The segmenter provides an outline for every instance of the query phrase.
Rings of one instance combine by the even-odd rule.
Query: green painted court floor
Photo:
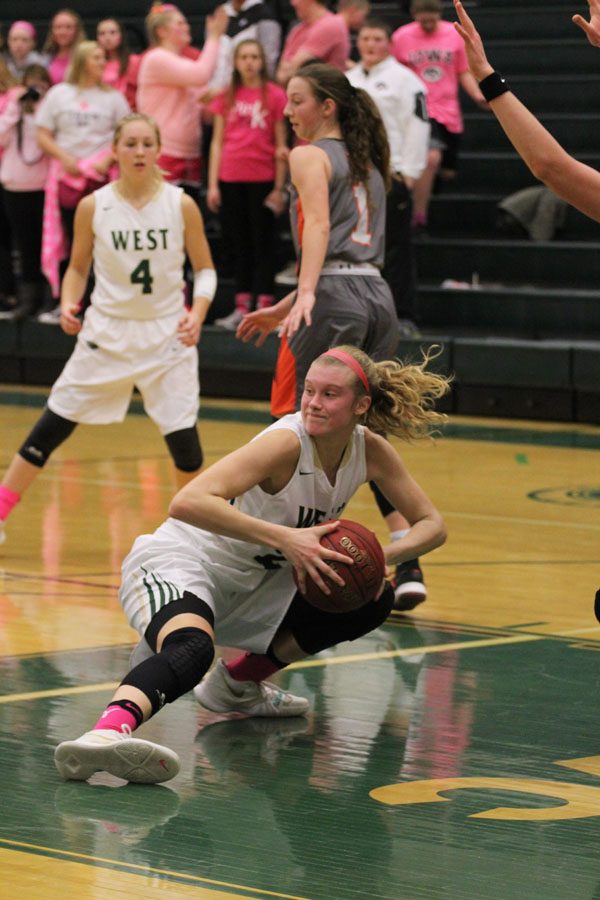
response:
[[[61,782],[52,764],[52,749],[68,728],[74,733],[85,729],[91,706],[100,709],[111,693],[106,684],[127,667],[128,648],[7,658],[1,661],[0,750],[3,771],[0,846],[66,859],[73,854],[117,871],[147,871],[161,881],[230,889],[238,896],[350,900],[354,898],[596,898],[599,887],[600,756],[597,776],[556,763],[592,757],[598,752],[597,704],[599,645],[573,638],[553,639],[531,633],[436,627],[399,618],[353,645],[343,645],[282,676],[280,682],[313,700],[311,717],[275,721],[210,717],[188,696],[143,728],[147,737],[168,743],[181,755],[182,773],[168,786],[125,786],[108,777],[93,785]],[[466,778],[463,789],[447,792],[436,802],[389,803],[370,795],[387,786]],[[472,817],[500,807],[525,819]],[[551,796],[524,792],[532,781],[545,783]],[[556,818],[574,804],[577,818]],[[565,783],[578,795],[571,799]]]

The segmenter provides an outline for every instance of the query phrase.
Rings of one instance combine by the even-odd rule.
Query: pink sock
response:
[[[252,300],[252,294],[248,292],[241,292],[235,294],[235,308],[239,310],[240,312],[245,313],[249,312]]]
[[[105,729],[110,729],[119,732],[133,732],[138,726],[138,719],[134,713],[120,706],[113,705],[109,705],[93,728],[92,730]]]
[[[280,670],[283,666],[276,664],[266,656],[247,652],[232,661],[225,664],[228,672],[234,680],[259,682]]]
[[[417,225],[419,226],[423,226],[427,224],[427,218],[425,213],[414,212],[412,218],[412,222],[413,226]]]
[[[264,309],[269,307],[273,305],[275,299],[272,294],[259,294],[257,298],[257,309]]]
[[[20,494],[11,490],[4,485],[0,485],[0,520],[6,520],[11,511],[21,498]]]

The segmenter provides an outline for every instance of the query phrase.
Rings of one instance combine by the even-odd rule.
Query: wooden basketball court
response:
[[[176,749],[183,763],[179,776],[164,786],[129,785],[95,775],[94,784],[62,783],[51,759],[55,744],[91,728],[124,672],[134,637],[117,602],[120,563],[138,534],[154,529],[163,519],[173,489],[165,447],[154,427],[137,409],[122,426],[81,427],[53,459],[12,516],[0,554],[0,810],[0,897],[41,898],[195,897],[306,900],[400,900],[416,898],[591,898],[599,896],[600,752],[598,717],[600,626],[593,616],[593,596],[600,583],[600,428],[453,418],[442,440],[401,449],[411,471],[442,510],[450,532],[448,543],[423,561],[430,599],[410,615],[396,615],[376,633],[288,668],[279,683],[311,699],[309,717],[276,721],[231,719],[201,711],[190,694],[164,710],[139,733]],[[251,438],[269,419],[264,405],[204,401],[201,417],[202,438],[209,462]],[[0,388],[2,470],[40,412],[42,392]],[[346,512],[386,537],[369,490],[364,487]]]

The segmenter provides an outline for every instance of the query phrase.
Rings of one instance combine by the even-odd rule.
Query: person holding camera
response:
[[[47,291],[47,283],[41,271],[41,251],[44,193],[50,159],[38,145],[34,116],[37,105],[50,86],[50,77],[45,67],[35,64],[25,70],[22,85],[11,89],[6,107],[0,115],[0,144],[4,149],[0,165],[0,181],[3,188],[4,206],[14,244],[19,253],[21,265],[21,276],[17,286],[17,303],[9,317],[19,319],[36,313],[43,305]]]

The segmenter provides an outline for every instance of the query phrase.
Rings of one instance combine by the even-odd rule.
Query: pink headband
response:
[[[337,359],[343,363],[351,369],[359,379],[363,385],[368,395],[371,396],[371,390],[368,379],[364,370],[358,361],[351,355],[345,351],[337,348],[333,348],[320,355],[323,357],[332,357]]]
[[[9,30],[10,35],[14,30],[18,29],[22,30],[26,32],[35,39],[36,35],[36,30],[34,26],[29,22],[24,20],[20,20],[13,22]]]

